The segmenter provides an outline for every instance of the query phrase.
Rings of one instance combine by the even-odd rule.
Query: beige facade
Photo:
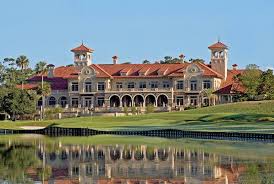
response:
[[[76,108],[101,109],[114,112],[122,111],[124,107],[137,107],[144,108],[150,104],[160,111],[169,111],[175,109],[182,109],[191,106],[205,106],[210,104],[221,103],[225,101],[221,95],[217,98],[208,95],[208,91],[215,91],[221,88],[221,84],[227,79],[227,71],[228,53],[227,47],[220,48],[210,47],[211,53],[211,63],[208,65],[197,62],[170,65],[160,64],[156,65],[160,68],[154,75],[146,75],[150,69],[150,64],[144,65],[147,69],[140,68],[137,75],[128,75],[129,71],[137,65],[128,64],[127,66],[121,65],[121,69],[117,75],[108,74],[103,68],[102,71],[108,75],[103,76],[98,73],[99,66],[92,64],[92,54],[93,50],[91,49],[85,51],[77,49],[73,49],[75,66],[78,72],[75,78],[67,78],[68,85],[66,90],[52,90],[52,94],[46,98],[46,105],[51,106],[58,104],[67,108]],[[183,68],[178,70],[176,75],[167,75],[168,71],[173,67],[179,65]],[[116,55],[113,59],[113,67],[119,67]],[[209,75],[208,72],[215,73],[221,75]],[[88,49],[83,44],[79,48],[83,48]],[[49,71],[50,76],[55,72]],[[230,102],[231,95],[229,98],[226,102]],[[154,63],[151,68],[156,66]]]

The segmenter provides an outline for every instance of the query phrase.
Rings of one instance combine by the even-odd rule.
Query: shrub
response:
[[[193,105],[192,105],[185,107],[184,111],[185,110],[187,110],[196,109],[197,107]]]
[[[123,111],[127,116],[128,114],[128,107],[126,105],[123,109]]]
[[[51,108],[46,108],[45,111],[45,115],[46,119],[54,119],[58,113],[62,113],[63,111],[64,110],[60,107],[53,107]]]
[[[148,114],[149,113],[153,113],[155,110],[155,108],[153,104],[148,104],[146,107],[146,113]]]
[[[132,115],[136,115],[137,113],[137,108],[134,106],[132,106],[131,109]]]

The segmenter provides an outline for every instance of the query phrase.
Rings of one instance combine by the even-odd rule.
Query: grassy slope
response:
[[[54,123],[58,126],[65,127],[87,127],[96,129],[111,130],[118,130],[141,129],[143,130],[161,128],[173,128],[187,130],[217,131],[226,131],[251,132],[274,133],[274,122],[268,121],[261,122],[257,120],[262,117],[269,117],[274,118],[274,101],[265,101],[261,102],[246,102],[221,105],[193,110],[183,111],[185,112],[157,113],[145,115],[121,117],[86,117],[57,120],[38,122],[23,121],[14,123],[10,122],[0,122],[0,128],[12,128],[16,129],[22,126],[27,126],[31,125],[36,126],[46,126]]]

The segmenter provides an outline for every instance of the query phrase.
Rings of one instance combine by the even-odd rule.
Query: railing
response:
[[[118,89],[109,90],[112,92],[168,92],[172,91],[172,88],[134,88],[130,89],[126,88],[122,88]]]

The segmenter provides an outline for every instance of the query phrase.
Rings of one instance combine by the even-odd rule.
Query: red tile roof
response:
[[[68,87],[68,83],[67,79],[66,79],[59,77],[48,78],[47,76],[44,76],[44,81],[50,83],[52,91],[53,90],[66,90]],[[32,85],[36,85],[41,82],[41,76],[35,76],[29,79],[28,80],[29,84]],[[25,90],[26,89],[24,85]]]
[[[204,74],[205,76],[209,76],[214,77],[223,78],[223,76],[217,72],[215,71],[207,65],[203,63],[199,62],[196,63],[204,70]]]
[[[37,89],[38,85],[37,83],[26,83],[28,84],[23,84],[23,89],[30,90],[32,90]],[[20,84],[15,86],[17,87],[15,88],[21,89],[22,87],[22,85]]]
[[[187,67],[193,63],[180,63],[176,64],[93,64],[89,66],[94,69],[96,73],[96,77],[101,78],[150,78],[173,77],[180,77],[184,76],[184,73]],[[75,66],[62,66],[54,69],[54,77],[48,78],[46,72],[44,75],[44,81],[51,83],[52,89],[55,90],[63,90],[67,89],[68,83],[68,79],[77,79],[81,71],[79,67]],[[209,77],[213,77],[222,78],[222,76],[206,65],[199,62],[195,62],[196,65],[201,68],[203,72],[203,76]],[[32,84],[36,83],[41,82],[41,74],[38,74],[27,80]],[[121,72],[125,72],[128,74],[125,76],[121,76]],[[145,73],[145,76],[140,76],[139,73],[141,72]]]
[[[228,47],[223,43],[219,41],[217,43],[213,44],[208,47],[210,49],[217,49],[215,48],[219,49],[218,48],[224,49],[228,49]]]
[[[94,50],[90,48],[89,48],[83,44],[79,45],[81,46],[75,48],[70,51],[75,52],[82,51],[85,52],[93,52]]]
[[[244,93],[245,91],[245,89],[243,85],[238,81],[234,79],[235,76],[240,75],[245,71],[243,70],[237,70],[233,69],[235,70],[228,70],[227,77],[226,81],[223,81],[219,90],[215,91],[215,93],[223,94],[240,93]]]

